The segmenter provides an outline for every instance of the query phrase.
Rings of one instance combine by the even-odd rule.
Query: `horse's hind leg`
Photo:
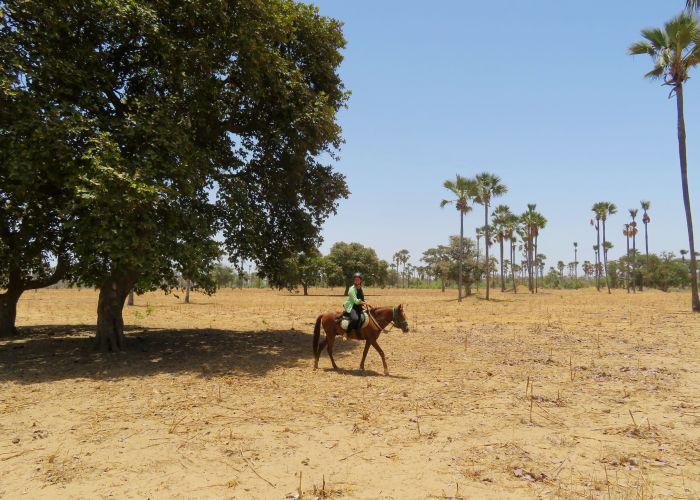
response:
[[[385,375],[389,375],[388,367],[387,364],[383,350],[382,350],[375,339],[373,342],[372,340],[372,346],[376,349],[380,356],[381,357],[384,369],[384,373]]]
[[[324,337],[324,338],[320,343],[317,349],[317,350],[314,354],[315,358],[314,369],[317,369],[320,357],[322,351],[326,345],[327,341],[327,337]]]
[[[371,344],[369,340],[366,340],[361,362],[360,365],[360,370],[364,371],[364,366],[366,358],[369,348]]]
[[[339,369],[334,360],[332,351],[335,338],[335,335],[327,335],[326,339],[327,341],[327,351],[332,364],[334,370],[338,370]]]

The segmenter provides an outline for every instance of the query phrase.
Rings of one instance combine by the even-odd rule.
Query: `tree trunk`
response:
[[[596,259],[595,273],[596,279],[596,287],[597,291],[600,291],[600,232],[600,222],[596,221],[597,242]]]
[[[98,299],[98,314],[97,323],[96,346],[102,352],[110,351],[115,352],[125,349],[124,325],[122,313],[125,301],[129,291],[134,285],[126,277],[118,275],[113,275],[102,284]]]
[[[490,292],[490,278],[491,274],[490,269],[489,253],[490,233],[490,229],[488,225],[488,203],[484,203],[485,212],[484,221],[485,219],[485,224],[484,228],[485,232],[485,265],[486,273],[485,271],[486,283],[486,300],[489,300]]]
[[[67,259],[63,255],[59,255],[56,268],[50,276],[44,278],[24,280],[21,271],[18,267],[11,267],[6,292],[0,295],[0,337],[7,337],[16,335],[17,331],[15,326],[17,303],[22,294],[26,290],[44,288],[56,283],[65,276],[69,266]]]
[[[190,302],[190,294],[191,284],[191,280],[187,279],[186,282],[185,295],[184,302],[185,304],[189,304]]]
[[[534,249],[534,259],[533,259],[536,264],[536,266],[539,267],[539,263],[537,263],[538,240],[538,236],[536,234],[535,238]],[[535,292],[538,293],[538,279],[537,268],[535,270],[535,278],[534,282],[535,288]]]
[[[502,235],[501,234],[500,241],[500,265],[501,287],[501,291],[505,293],[506,287],[505,289],[505,284],[504,277],[505,279],[504,270],[504,243]]]
[[[460,235],[459,254],[460,262],[459,260],[458,283],[458,302],[462,302],[462,290],[463,268],[463,213],[460,209]]]
[[[629,268],[630,264],[630,251],[629,240],[629,236],[626,237],[627,253],[627,261],[626,265],[627,275],[627,292],[630,293],[630,272]]]
[[[511,275],[513,282],[513,292],[517,294],[517,288],[515,272],[514,267],[515,249],[515,245],[514,236],[511,242]]]
[[[308,296],[308,283],[304,283],[302,284],[303,288],[303,292],[304,296]]]
[[[603,226],[602,224],[603,232],[603,254],[604,270],[607,289],[609,294],[611,294],[610,286],[609,282],[608,271],[607,252],[608,250],[605,244],[606,242],[606,229],[605,220],[603,220]]]
[[[442,291],[444,294],[445,290],[445,282],[444,278],[441,278],[441,285]]]
[[[697,269],[694,242],[693,227],[688,184],[687,171],[686,144],[686,135],[684,118],[683,101],[683,87],[680,83],[676,88],[677,107],[678,119],[678,137],[683,196],[689,242],[691,281],[691,303],[692,311],[696,312],[700,312],[700,298],[698,294]]]
[[[128,295],[127,306],[133,306],[134,304],[134,292],[132,288],[129,293]]]
[[[19,289],[10,289],[0,295],[0,338],[11,337],[17,335],[17,330],[15,325],[16,317],[17,303],[23,291],[20,287]]]
[[[343,295],[346,296],[348,295],[349,291],[349,289],[351,285],[346,285],[345,288]]]

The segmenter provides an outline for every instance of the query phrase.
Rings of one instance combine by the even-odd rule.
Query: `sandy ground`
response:
[[[358,371],[362,343],[336,342],[336,360],[343,370],[335,373],[325,352],[318,371],[312,369],[311,331],[317,314],[342,304],[339,290],[312,290],[310,298],[271,290],[225,290],[211,297],[194,293],[192,305],[183,305],[175,296],[158,293],[137,297],[137,306],[125,309],[129,347],[127,353],[104,355],[91,351],[97,294],[89,290],[45,290],[27,293],[20,302],[18,321],[26,338],[0,341],[0,497],[65,498],[246,498],[273,499],[329,497],[360,498],[700,498],[700,316],[690,314],[688,293],[597,293],[593,290],[547,291],[538,295],[494,293],[490,303],[476,297],[457,304],[454,292],[368,289],[369,300],[375,305],[407,303],[412,332],[391,331],[380,336],[392,376],[383,376],[379,355],[370,350],[365,373]]]

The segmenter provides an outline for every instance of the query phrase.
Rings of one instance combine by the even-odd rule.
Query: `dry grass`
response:
[[[125,309],[130,352],[107,356],[92,352],[89,338],[95,321],[96,293],[86,290],[48,290],[27,293],[20,302],[19,321],[26,338],[0,342],[0,496],[126,497],[317,498],[505,498],[514,497],[613,498],[700,497],[700,318],[689,313],[689,297],[682,293],[599,294],[594,291],[546,291],[539,295],[495,293],[491,303],[475,297],[457,305],[453,294],[436,291],[369,291],[369,300],[378,306],[406,302],[413,332],[405,336],[396,329],[380,338],[392,376],[382,376],[379,356],[371,350],[365,374],[358,371],[362,344],[335,343],[340,372],[332,372],[325,352],[318,371],[312,371],[311,332],[317,313],[341,305],[340,291],[312,290],[311,298],[266,290],[223,291],[212,297],[193,295],[194,303],[185,307],[173,295],[151,294],[137,298],[137,307]]]

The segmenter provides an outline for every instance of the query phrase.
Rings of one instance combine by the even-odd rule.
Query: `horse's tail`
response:
[[[316,321],[314,329],[313,338],[313,348],[314,356],[318,355],[317,354],[319,342],[320,334],[321,322],[323,315],[319,315]]]

